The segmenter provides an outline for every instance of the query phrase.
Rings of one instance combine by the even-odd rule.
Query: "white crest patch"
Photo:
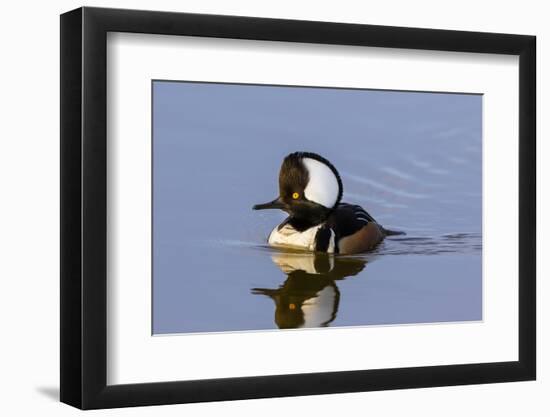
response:
[[[309,158],[303,158],[303,162],[309,174],[309,181],[304,191],[305,197],[309,200],[322,205],[328,208],[332,208],[337,201],[339,193],[339,186],[337,178],[332,170],[325,164],[315,159]]]

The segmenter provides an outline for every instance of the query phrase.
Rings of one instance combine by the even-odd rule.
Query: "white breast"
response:
[[[315,238],[318,231],[322,226],[322,224],[315,226],[304,231],[300,232],[293,228],[291,225],[288,224],[279,230],[277,227],[273,229],[268,239],[268,243],[272,246],[277,247],[284,247],[307,250],[310,251],[315,251]],[[334,253],[334,240],[335,236],[333,231],[331,231],[331,237],[327,251],[329,253]]]

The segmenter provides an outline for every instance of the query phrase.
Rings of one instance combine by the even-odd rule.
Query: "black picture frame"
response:
[[[61,401],[79,408],[86,409],[305,395],[532,380],[536,378],[536,115],[536,40],[533,36],[441,30],[196,14],[95,8],[83,7],[61,15],[61,353]],[[277,41],[518,55],[519,62],[519,361],[351,371],[117,385],[106,385],[107,348],[106,277],[107,220],[106,71],[106,38],[108,32],[122,32]]]

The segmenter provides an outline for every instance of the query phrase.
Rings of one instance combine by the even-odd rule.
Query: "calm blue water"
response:
[[[153,330],[154,334],[272,329],[276,328],[416,323],[478,320],[482,319],[481,220],[481,125],[482,97],[478,95],[446,94],[168,82],[153,82]],[[280,211],[251,211],[254,204],[270,200],[277,195],[278,170],[285,155],[298,150],[317,152],[331,161],[340,172],[344,183],[344,201],[360,204],[385,227],[405,231],[407,235],[388,238],[373,253],[351,257],[332,257],[275,251],[264,245],[269,231],[286,216]]]

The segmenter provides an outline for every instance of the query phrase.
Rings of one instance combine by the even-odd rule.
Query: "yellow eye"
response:
[[[300,197],[299,193],[295,192],[292,194],[292,198],[296,200],[297,199]]]

